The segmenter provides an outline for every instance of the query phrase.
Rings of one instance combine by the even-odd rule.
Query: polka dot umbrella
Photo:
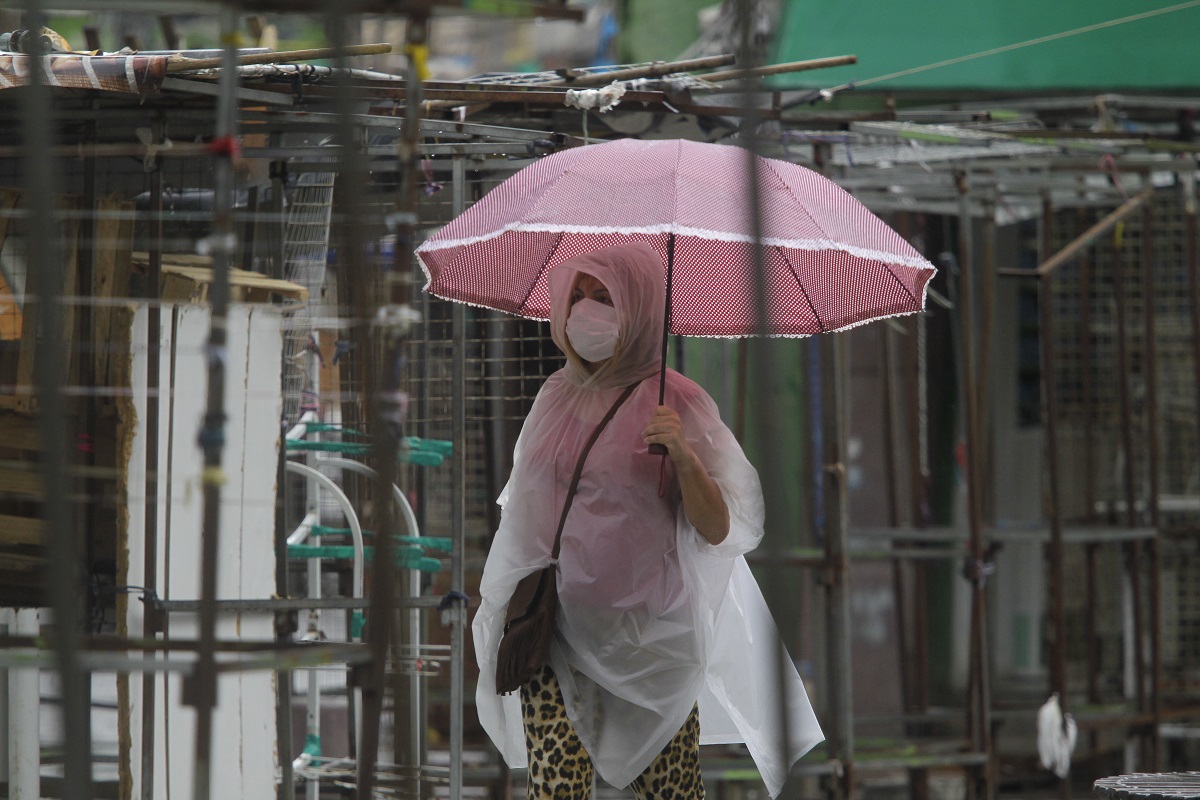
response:
[[[670,332],[690,336],[802,336],[844,329],[870,320],[920,311],[934,267],[885,223],[833,182],[807,168],[773,159],[757,158],[768,306],[765,330],[760,330],[756,315],[746,151],[737,147],[677,140],[619,140],[564,150],[543,158],[513,175],[422,244],[416,251],[428,278],[426,290],[440,297],[539,319],[550,318],[546,276],[552,268],[578,254],[634,240],[646,241],[660,252],[666,270],[669,240],[674,239]]]
[[[923,311],[926,286],[936,269],[893,230],[834,182],[805,167],[756,156],[766,294],[766,319],[760,324],[757,315],[747,151],[739,147],[686,141],[622,139],[560,151],[543,158],[512,175],[416,249],[428,279],[425,289],[436,296],[538,319],[549,319],[548,271],[578,254],[631,241],[646,241],[660,253],[668,286],[668,332],[688,336],[741,337],[759,335],[796,337],[841,330],[872,320]]]

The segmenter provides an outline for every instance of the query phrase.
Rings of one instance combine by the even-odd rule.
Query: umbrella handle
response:
[[[665,375],[667,362],[668,342],[671,321],[672,303],[673,262],[675,238],[673,232],[670,232],[668,242],[668,260],[666,282],[663,336],[661,351],[659,396],[658,405],[664,405],[665,389]],[[665,445],[655,443],[648,446],[649,454],[667,456],[668,451]]]

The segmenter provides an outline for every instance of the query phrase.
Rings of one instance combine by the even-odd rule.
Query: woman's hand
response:
[[[669,456],[677,466],[677,470],[681,467],[681,463],[695,458],[694,454],[684,437],[681,419],[673,409],[661,405],[656,407],[643,433],[645,444],[660,444],[666,447]]]
[[[710,544],[719,544],[727,537],[729,529],[729,518],[728,509],[719,489],[685,438],[680,417],[674,410],[666,406],[657,406],[643,432],[644,443],[664,445],[675,467],[680,486],[683,506],[687,518]]]

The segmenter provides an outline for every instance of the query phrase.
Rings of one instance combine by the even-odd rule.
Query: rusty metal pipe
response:
[[[1054,633],[1054,645],[1051,664],[1051,691],[1058,694],[1060,707],[1066,712],[1069,707],[1066,666],[1066,629],[1064,594],[1066,587],[1063,540],[1057,424],[1059,414],[1056,386],[1056,349],[1054,339],[1053,271],[1040,272],[1038,301],[1040,338],[1042,363],[1040,373],[1042,390],[1048,496],[1048,516],[1051,538],[1047,546],[1050,575],[1051,614]],[[1048,196],[1043,203],[1041,246],[1042,254],[1049,253],[1053,245],[1054,209]],[[1059,781],[1060,796],[1065,800],[1070,797],[1070,781],[1064,778]]]

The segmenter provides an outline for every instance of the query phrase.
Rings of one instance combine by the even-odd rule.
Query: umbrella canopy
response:
[[[843,329],[875,319],[920,311],[934,267],[895,232],[835,183],[802,166],[755,156],[761,209],[768,316],[764,331],[757,321],[750,192],[747,172],[751,154],[739,147],[674,140],[648,141],[625,139],[566,150],[545,157],[507,179],[416,249],[428,279],[426,290],[440,297],[539,319],[549,319],[548,270],[579,254],[632,241],[646,241],[662,255],[665,275],[670,251],[673,264],[668,331],[688,336],[803,336]]]

